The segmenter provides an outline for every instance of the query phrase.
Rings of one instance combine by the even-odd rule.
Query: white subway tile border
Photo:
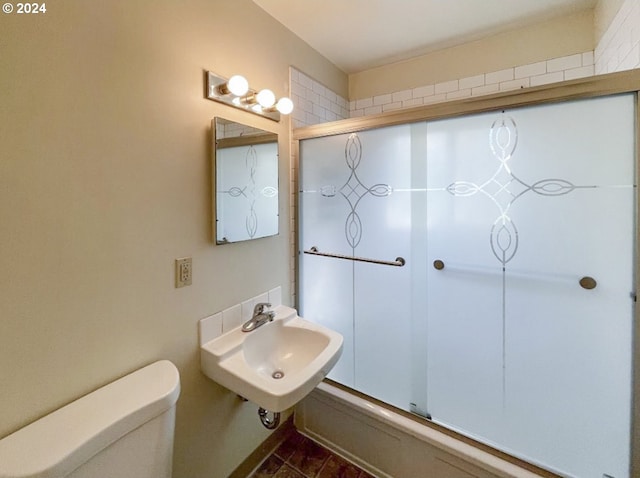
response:
[[[495,93],[499,91],[499,84],[489,84],[491,85],[486,85],[481,87],[473,88],[472,91],[472,96],[478,96],[490,94]]]
[[[459,80],[459,89],[466,89],[478,87],[485,85],[485,75],[483,74],[481,75],[475,75],[477,76],[463,78]]]
[[[294,110],[292,114],[292,128],[295,128],[348,118],[350,117],[350,110],[356,109],[356,102],[349,103],[349,101],[307,75],[293,67],[290,67],[291,92],[294,103]],[[374,106],[373,98],[368,98],[358,104],[357,108],[362,110],[364,115],[364,109]]]
[[[453,80],[451,81],[443,82],[435,84],[435,93],[436,95],[444,93],[448,93],[456,91],[459,89],[459,80]]]
[[[547,73],[560,72],[565,70],[577,68],[582,66],[582,54],[578,54],[574,55],[568,56],[552,59],[547,61]]]
[[[522,79],[547,73],[547,62],[544,61],[530,64],[529,64],[518,67],[515,68],[515,79]]]
[[[485,74],[485,84],[502,83],[500,82],[510,81],[514,79],[515,75],[515,68],[510,68],[492,72]]]
[[[595,70],[594,65],[589,65],[581,67],[567,70],[564,73],[564,79],[565,81],[589,77],[594,75]]]
[[[433,85],[429,85],[421,87],[415,88],[412,91],[412,97],[415,98],[422,98],[436,94],[435,93],[435,86]]]
[[[562,81],[587,77],[595,74],[594,51],[586,52],[547,60],[463,78],[380,95],[349,102],[350,117],[359,117],[367,115],[464,98],[473,97],[505,91],[528,88]],[[640,54],[640,41],[637,51],[632,50],[627,53],[630,57],[627,63],[633,63]],[[640,27],[637,34],[640,35]]]
[[[530,77],[516,79],[499,83],[499,91],[508,91],[518,89],[526,88],[530,86]]]
[[[447,93],[446,94],[446,99],[449,100],[471,97],[472,93],[472,88],[467,88],[469,89],[461,89]]]
[[[535,76],[530,78],[531,86],[539,86],[553,83],[560,82],[564,80],[564,71],[555,71],[557,72],[548,73],[541,75]]]

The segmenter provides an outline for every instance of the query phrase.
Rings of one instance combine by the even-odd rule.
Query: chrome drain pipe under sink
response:
[[[270,412],[259,406],[258,413],[261,422],[265,428],[270,429],[274,429],[279,425],[280,421],[280,412],[272,412],[273,417],[271,419],[267,416]]]

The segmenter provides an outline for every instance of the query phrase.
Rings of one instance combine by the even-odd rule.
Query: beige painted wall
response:
[[[129,0],[47,2],[47,13],[35,15],[3,14],[0,18],[0,87],[3,93],[0,108],[0,438],[91,390],[161,357],[172,360],[180,369],[183,389],[178,408],[174,477],[181,478],[225,477],[269,434],[258,422],[256,406],[244,403],[199,373],[197,320],[279,285],[285,298],[290,294],[289,119],[278,124],[204,99],[204,70],[210,69],[226,76],[241,71],[255,88],[270,87],[280,96],[286,93],[289,64],[295,65],[346,96],[347,77],[248,0],[128,1]],[[216,114],[280,133],[281,233],[278,237],[216,247],[211,237],[210,122]],[[174,258],[193,256],[193,286],[174,289]]]
[[[349,97],[350,101],[394,92],[504,69],[587,51],[594,49],[593,10],[581,13],[565,16],[527,27],[490,36],[486,38],[430,53],[416,58],[349,75]]]

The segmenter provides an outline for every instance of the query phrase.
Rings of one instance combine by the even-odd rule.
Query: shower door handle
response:
[[[593,278],[589,276],[584,276],[579,280],[579,284],[583,289],[590,290],[595,289],[597,285],[597,281]]]

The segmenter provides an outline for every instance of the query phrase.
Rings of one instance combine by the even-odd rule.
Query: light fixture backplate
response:
[[[280,121],[280,112],[275,109],[266,111],[261,109],[253,109],[254,105],[245,103],[238,101],[234,102],[234,99],[238,100],[239,98],[232,94],[220,94],[218,87],[227,82],[227,79],[208,70],[207,75],[207,98],[211,100],[220,102],[230,106],[250,112],[259,116],[265,117],[275,121]],[[257,92],[249,88],[249,90],[245,96],[249,96]]]

